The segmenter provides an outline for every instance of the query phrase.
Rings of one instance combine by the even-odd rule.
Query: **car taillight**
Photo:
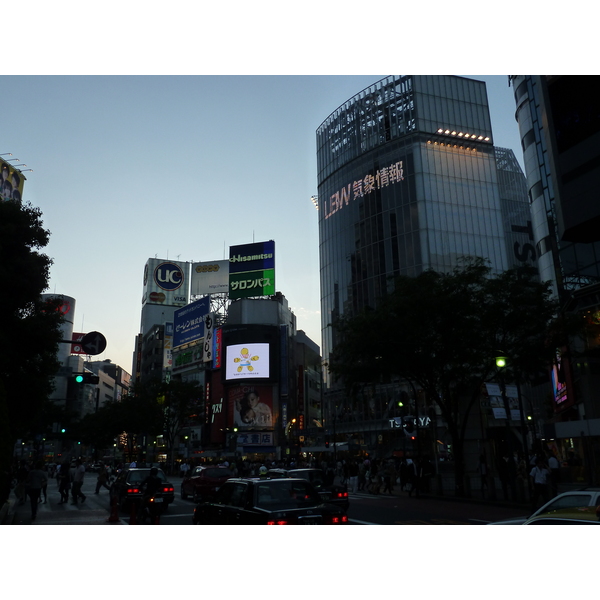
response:
[[[128,494],[133,493],[140,493],[140,489],[138,488],[128,488],[127,491]]]
[[[273,520],[267,522],[267,525],[287,525],[288,523],[288,521],[282,520]]]
[[[337,494],[337,498],[343,498],[348,497],[348,492],[338,492]]]
[[[166,486],[163,488],[163,492],[174,492],[174,487],[172,486]]]
[[[347,515],[343,515],[343,516],[336,517],[338,516],[332,518],[332,524],[344,524],[348,523],[348,519]]]

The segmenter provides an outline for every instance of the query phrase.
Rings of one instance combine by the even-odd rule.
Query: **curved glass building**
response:
[[[396,275],[414,276],[429,268],[439,271],[451,271],[461,257],[468,255],[488,258],[494,271],[502,271],[516,262],[534,262],[536,253],[530,243],[529,211],[524,176],[511,150],[494,149],[485,83],[467,78],[451,76],[390,76],[375,83],[351,98],[326,118],[317,131],[317,144],[322,340],[323,361],[327,361],[335,341],[331,323],[340,315],[356,313],[366,306],[376,307],[378,299],[389,290]],[[325,389],[331,384],[326,378]]]

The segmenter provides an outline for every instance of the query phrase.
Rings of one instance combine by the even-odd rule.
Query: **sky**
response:
[[[148,258],[190,261],[207,261],[228,258],[229,246],[274,239],[276,255],[276,287],[287,299],[301,329],[320,346],[320,320],[318,214],[309,197],[317,193],[316,130],[326,117],[352,96],[386,75],[356,76],[102,76],[3,76],[0,81],[11,92],[0,99],[2,114],[10,113],[13,126],[5,129],[1,139],[0,154],[20,165],[26,178],[22,199],[41,209],[45,226],[52,234],[45,252],[54,260],[48,292],[75,297],[74,332],[100,331],[107,338],[107,349],[94,360],[109,359],[131,372],[135,336],[140,332],[143,269]],[[506,76],[469,76],[486,81],[495,145],[513,149],[522,164],[513,93]]]

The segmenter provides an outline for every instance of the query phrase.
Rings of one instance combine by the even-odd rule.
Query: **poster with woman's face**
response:
[[[273,420],[273,407],[272,388],[268,386],[240,385],[229,389],[228,395],[230,412],[233,416],[233,426],[239,429],[272,429],[274,425]]]

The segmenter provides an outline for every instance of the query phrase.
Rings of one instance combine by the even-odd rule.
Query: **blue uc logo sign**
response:
[[[169,291],[174,291],[183,285],[184,275],[182,270],[176,263],[165,262],[160,264],[155,268],[154,275],[154,282],[162,289]]]

